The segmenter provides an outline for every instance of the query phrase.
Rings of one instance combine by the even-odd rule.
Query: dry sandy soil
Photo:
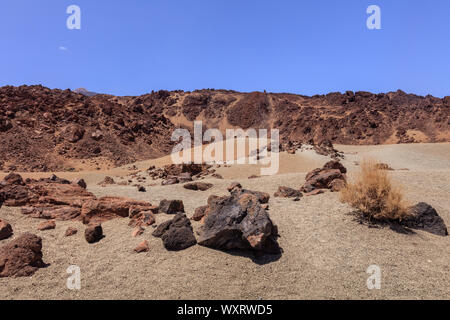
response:
[[[159,239],[150,235],[154,228],[149,227],[141,237],[133,238],[126,220],[118,219],[103,223],[105,238],[97,244],[89,245],[84,238],[84,228],[80,222],[58,222],[55,230],[37,231],[36,227],[41,221],[21,215],[18,208],[0,208],[0,217],[10,222],[15,232],[13,239],[24,232],[30,231],[43,237],[44,261],[50,265],[29,278],[0,278],[0,299],[450,299],[450,237],[442,237],[419,231],[414,234],[400,234],[387,227],[370,228],[355,221],[351,213],[352,209],[339,201],[339,194],[329,192],[312,197],[304,197],[299,201],[270,197],[270,216],[278,226],[281,237],[279,242],[284,251],[281,256],[256,257],[250,254],[220,252],[197,245],[181,252],[167,252]],[[258,173],[258,167],[246,165],[219,169],[225,180],[206,179],[215,186],[206,192],[185,190],[182,185],[162,186],[148,186],[154,181],[148,180],[147,193],[138,193],[135,187],[114,185],[109,187],[101,187],[96,184],[108,174],[118,181],[130,172],[126,167],[104,172],[56,173],[63,178],[84,177],[88,184],[88,190],[97,195],[114,195],[146,200],[156,204],[163,198],[183,200],[188,216],[192,215],[196,207],[206,204],[206,200],[210,194],[224,195],[231,181],[239,180],[245,188],[274,193],[281,184],[299,189],[307,171],[322,165],[329,159],[306,152],[293,155],[281,154],[280,175],[251,179],[246,177]],[[406,196],[411,203],[423,201],[432,205],[450,227],[450,143],[434,144],[362,146],[335,146],[345,153],[344,165],[349,169],[350,177],[359,167],[354,163],[366,157],[375,158],[397,169],[391,173],[395,181],[404,185]],[[71,264],[81,267],[82,287],[80,291],[71,291],[66,288],[67,269]],[[373,264],[378,265],[382,272],[381,290],[368,290],[366,269]],[[144,239],[149,241],[150,253],[135,254],[132,249]],[[137,163],[138,168],[146,169],[152,163],[161,164],[168,162],[167,158]],[[78,235],[66,238],[64,232],[68,226],[78,226]],[[171,219],[169,215],[159,214],[156,223]],[[49,173],[31,173],[22,176],[49,176]],[[194,229],[198,229],[199,223],[193,221]]]

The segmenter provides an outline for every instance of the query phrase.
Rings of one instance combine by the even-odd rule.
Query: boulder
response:
[[[409,208],[408,213],[408,217],[400,222],[401,224],[412,229],[416,229],[423,230],[430,233],[441,236],[448,236],[448,231],[444,221],[433,207],[426,203],[421,202]]]
[[[185,189],[197,191],[205,191],[213,187],[213,184],[202,182],[195,182],[191,183],[188,183],[182,186],[185,188]]]
[[[283,186],[279,186],[278,191],[274,193],[274,197],[291,198],[300,198],[303,196],[301,192],[292,188]]]
[[[164,186],[169,185],[178,184],[179,182],[178,178],[174,177],[170,178],[169,178],[162,181],[161,184]]]
[[[55,221],[51,220],[49,221],[44,221],[39,224],[37,228],[38,230],[42,231],[55,229],[56,228],[56,224]]]
[[[99,224],[91,224],[90,226],[89,224],[85,231],[85,238],[87,242],[91,244],[100,241],[103,237],[103,230],[101,225]]]
[[[153,232],[153,236],[157,237],[161,237],[165,248],[170,251],[178,251],[186,249],[196,244],[197,242],[195,238],[191,224],[189,220],[184,213],[179,213],[171,220],[167,221],[162,224]]]
[[[128,225],[133,227],[148,226],[153,225],[156,221],[156,219],[152,211],[141,211],[140,213],[132,217]]]
[[[250,192],[244,193],[234,190],[231,196],[222,198],[212,202],[207,209],[208,213],[200,230],[198,244],[208,247],[223,250],[241,249],[245,250],[249,249],[267,253],[279,253],[280,249],[276,241],[278,233],[276,226],[273,224],[268,214],[261,205],[260,199],[255,195]]]
[[[46,267],[42,259],[42,239],[35,235],[26,233],[0,248],[0,277],[20,277],[31,276],[40,268]]]
[[[21,213],[30,216],[34,218],[45,219],[53,219],[61,221],[68,221],[73,220],[80,216],[81,212],[81,208],[68,206],[47,206],[43,207],[21,207]]]
[[[0,240],[3,240],[8,238],[13,235],[13,230],[11,226],[8,222],[5,221],[0,219]]]
[[[142,193],[146,192],[146,188],[142,186],[138,186],[138,192],[144,192]]]
[[[74,124],[68,126],[64,129],[63,134],[66,140],[72,143],[76,143],[77,142],[83,138],[85,132],[84,128],[79,125]]]
[[[103,221],[118,217],[128,217],[130,213],[130,209],[142,208],[142,211],[153,206],[148,202],[135,200],[127,198],[115,197],[102,197],[102,198],[86,201],[83,205],[81,211],[81,216],[84,221]]]
[[[315,169],[307,174],[306,176],[304,185],[301,187],[300,191],[311,194],[310,193],[317,189],[330,189],[334,191],[340,191],[346,184],[346,178],[345,174],[347,171],[345,167],[338,161],[331,161],[326,163],[323,168],[319,168]]]
[[[182,201],[180,200],[165,200],[165,199],[160,202],[159,209],[159,211],[167,214],[171,214],[184,213],[184,205]]]

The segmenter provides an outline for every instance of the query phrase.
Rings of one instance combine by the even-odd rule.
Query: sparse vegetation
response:
[[[401,220],[407,216],[407,205],[403,199],[403,194],[401,186],[393,184],[391,178],[385,170],[379,170],[376,162],[369,160],[365,160],[361,165],[361,170],[357,175],[353,181],[348,183],[341,193],[341,201],[349,204],[358,210],[368,219],[385,220]]]

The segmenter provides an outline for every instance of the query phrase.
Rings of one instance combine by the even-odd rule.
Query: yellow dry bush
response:
[[[361,164],[361,170],[357,175],[353,181],[348,183],[346,187],[341,192],[341,201],[349,204],[360,212],[368,219],[385,220],[401,220],[407,216],[407,205],[403,199],[402,187],[393,184],[390,177],[386,171],[378,169],[376,161],[366,160]]]

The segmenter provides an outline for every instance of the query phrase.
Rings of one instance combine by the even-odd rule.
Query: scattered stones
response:
[[[13,230],[11,226],[8,222],[5,221],[0,219],[0,240],[3,240],[8,238],[13,235]]]
[[[314,190],[310,192],[303,194],[306,196],[313,196],[321,194],[322,194],[325,192],[321,189],[318,189]]]
[[[342,165],[339,161],[334,160],[325,164],[323,168],[315,169],[307,174],[304,185],[302,186],[300,190],[311,195],[311,192],[318,189],[331,189],[334,191],[338,191],[345,187],[346,183],[346,178],[345,173],[348,171]],[[341,180],[338,182],[334,180]]]
[[[182,201],[180,200],[165,200],[165,199],[160,202],[159,209],[159,211],[163,213],[170,214],[184,213],[184,205]]]
[[[24,277],[33,275],[39,268],[44,268],[45,264],[42,259],[42,239],[35,235],[26,233],[0,248],[0,277]]]
[[[147,240],[143,240],[134,250],[136,253],[140,253],[147,252],[150,250],[149,245]]]
[[[88,225],[85,231],[85,238],[87,242],[91,244],[95,243],[99,241],[103,238],[103,230],[101,225],[99,224],[90,224],[92,225]]]
[[[395,170],[388,165],[389,164],[384,163],[376,163],[375,165],[378,170],[383,170],[392,171]]]
[[[197,242],[195,238],[191,224],[189,220],[184,213],[179,213],[171,220],[167,221],[162,224],[153,232],[153,236],[157,237],[161,237],[165,248],[171,251],[177,251],[186,249],[196,244]]]
[[[65,233],[65,237],[69,237],[74,235],[78,233],[78,229],[72,227],[68,227]]]
[[[278,233],[277,228],[271,221],[267,212],[261,205],[261,199],[252,191],[245,192],[236,185],[229,187],[231,196],[218,198],[211,201],[208,206],[208,212],[204,219],[204,222],[199,233],[200,237],[198,243],[201,245],[221,250],[244,249],[249,249],[267,253],[279,253],[280,249],[276,241]]]
[[[39,224],[37,228],[38,230],[42,231],[55,229],[56,228],[56,224],[55,221],[51,220],[49,221],[44,221]]]
[[[423,230],[430,233],[441,236],[447,236],[448,232],[447,228],[442,218],[438,214],[436,210],[433,207],[426,203],[421,202],[409,208],[409,214],[407,218],[401,221],[401,224],[409,228],[414,229],[418,229]]]
[[[296,190],[292,188],[284,186],[279,186],[278,191],[274,193],[274,197],[293,198],[300,198],[304,195],[298,190]]]
[[[213,184],[202,182],[193,182],[195,183],[190,183],[183,185],[184,188],[189,190],[200,191],[205,191],[213,187]]]

